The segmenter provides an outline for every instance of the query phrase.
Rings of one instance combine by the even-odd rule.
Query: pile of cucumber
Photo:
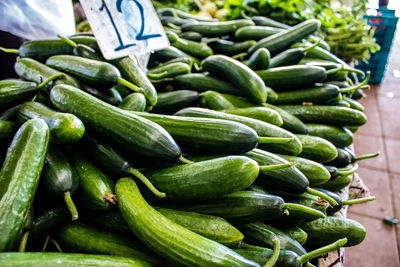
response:
[[[319,21],[310,20],[288,29],[259,18],[222,22],[193,16],[174,9],[158,10],[172,46],[152,53],[146,72],[141,69],[133,56],[107,61],[102,57],[95,39],[91,33],[48,40],[27,41],[17,50],[7,50],[20,54],[14,68],[20,79],[0,80],[0,266],[52,266],[58,264],[77,266],[312,266],[315,258],[344,246],[354,246],[362,242],[366,234],[364,227],[354,220],[332,216],[344,206],[370,201],[374,197],[359,199],[342,199],[335,192],[348,186],[357,167],[356,161],[377,155],[356,156],[348,148],[353,142],[353,132],[367,120],[362,107],[356,100],[363,96],[362,89],[367,88],[368,74],[360,82],[356,74],[364,76],[360,71],[353,69],[326,50],[323,42],[311,37],[319,26]]]

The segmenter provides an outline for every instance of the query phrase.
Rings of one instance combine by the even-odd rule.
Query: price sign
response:
[[[157,14],[150,0],[80,0],[93,32],[97,40],[103,55],[107,60],[123,57],[129,55],[134,55],[136,56],[143,55],[151,51],[162,49],[168,47],[169,43]]]

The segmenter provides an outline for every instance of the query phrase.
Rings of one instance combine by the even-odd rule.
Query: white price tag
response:
[[[151,51],[162,49],[169,46],[169,42],[161,23],[153,6],[150,0],[80,0],[93,32],[97,40],[103,56],[108,60],[123,57],[129,55],[143,55]]]

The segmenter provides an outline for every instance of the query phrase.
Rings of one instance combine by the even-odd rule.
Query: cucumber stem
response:
[[[367,71],[365,79],[360,83],[357,85],[352,86],[347,88],[344,88],[339,90],[341,94],[342,93],[351,92],[363,87],[363,86],[367,84],[370,77],[371,73],[370,71]]]
[[[304,213],[316,216],[320,218],[324,218],[327,216],[322,212],[320,211],[304,205],[293,203],[284,203],[283,206],[283,208],[287,209],[290,211],[297,211],[304,212]]]
[[[264,266],[265,267],[271,267],[275,266],[276,263],[279,257],[280,249],[280,243],[279,239],[275,236],[272,240],[273,244],[273,252],[271,256]]]
[[[185,164],[189,164],[194,163],[196,162],[187,159],[182,156],[180,156],[179,159],[180,162]]]
[[[248,55],[246,52],[242,52],[244,53],[240,53],[231,57],[232,59],[236,59],[237,61],[238,58],[245,57]]]
[[[348,169],[338,169],[338,175],[343,176],[347,176],[355,173],[358,169],[359,165],[357,164],[354,165],[354,166]]]
[[[323,247],[316,249],[301,256],[299,258],[300,263],[302,263],[302,264],[316,257],[318,257],[324,254],[329,252],[334,251],[344,246],[347,242],[347,238],[342,238],[344,239],[340,239],[333,243]]]
[[[50,235],[51,234],[47,235],[43,246],[41,252],[45,252],[47,248],[48,243],[50,239]]]
[[[167,26],[173,29],[179,30],[182,29],[178,26],[172,23],[168,23]]]
[[[310,46],[303,48],[303,52],[307,52],[316,47],[320,44],[321,40],[321,38],[319,38],[317,42]]]
[[[20,241],[19,246],[18,252],[25,252],[26,247],[29,236],[30,231],[26,231],[22,236]]]
[[[145,176],[139,171],[133,168],[129,168],[128,172],[136,177],[144,183],[147,188],[155,195],[160,198],[165,198],[166,196],[166,194],[162,192],[161,192],[154,187],[152,183],[148,180],[146,176]]]
[[[363,79],[365,77],[365,73],[362,71],[357,69],[349,68],[343,68],[343,70],[351,73],[356,73],[362,76]]]
[[[259,166],[259,170],[262,171],[266,171],[277,170],[293,166],[294,165],[296,164],[292,162],[290,162],[288,163],[280,164],[264,166]]]
[[[377,152],[373,154],[368,154],[356,157],[355,160],[356,161],[367,159],[374,158],[378,156],[379,156],[379,152]]]
[[[62,36],[59,34],[56,36],[58,37],[69,45],[73,48],[76,48],[77,46],[77,44],[73,41],[72,40]]]
[[[251,18],[247,15],[245,10],[243,8],[240,13],[241,15],[244,19],[251,20]]]
[[[268,137],[258,137],[258,143],[288,143],[294,140],[294,138],[284,138]]]
[[[291,215],[290,214],[289,210],[288,209],[284,209],[283,213],[287,216]]]
[[[19,50],[18,49],[14,49],[8,48],[0,47],[0,51],[2,51],[6,53],[19,54]]]
[[[329,75],[334,74],[342,70],[344,67],[345,66],[341,65],[339,67],[331,69],[327,71],[326,70],[326,75]]]
[[[118,81],[119,83],[132,90],[136,92],[141,92],[142,94],[143,90],[143,89],[139,87],[136,86],[130,82],[125,79],[124,79],[120,77],[119,76]]]
[[[307,193],[317,196],[325,200],[330,204],[333,206],[335,206],[339,204],[332,198],[326,194],[317,190],[315,190],[309,187],[307,187],[306,190]]]
[[[193,64],[196,71],[200,71],[201,69],[201,68],[198,64],[197,62],[193,62],[195,63]]]
[[[57,241],[51,238],[50,240],[55,246],[59,252],[63,252],[60,246]]]
[[[64,200],[66,204],[68,209],[70,212],[72,216],[72,219],[73,221],[78,219],[79,215],[75,205],[71,197],[70,191],[68,191],[64,193]]]
[[[351,200],[349,199],[342,202],[342,205],[350,205],[363,203],[371,201],[373,201],[377,198],[375,197],[364,197],[366,198],[351,199]]]
[[[161,73],[148,73],[147,76],[148,78],[153,79],[161,79],[165,78],[165,75],[169,72],[165,71]]]
[[[53,75],[43,82],[42,82],[37,86],[37,90],[38,88],[39,90],[46,86],[50,82],[62,77],[66,77],[66,74],[62,73],[58,73],[58,74]]]

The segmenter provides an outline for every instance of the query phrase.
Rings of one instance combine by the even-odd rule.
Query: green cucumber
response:
[[[58,37],[69,45],[73,48],[73,54],[77,56],[83,57],[91,59],[103,61],[105,60],[96,50],[89,46],[84,44],[78,44],[72,40],[68,38],[64,37],[60,35],[57,35]]]
[[[352,180],[352,176],[350,175],[348,176],[338,176],[336,179],[332,180],[329,181],[319,186],[319,187],[330,190],[331,191],[337,192],[346,187],[350,184]]]
[[[188,55],[182,51],[174,47],[170,46],[167,48],[156,51],[155,52],[151,54],[149,61],[149,65],[152,66],[152,64],[159,62],[164,62],[178,58],[183,58],[188,57]]]
[[[299,139],[303,148],[299,156],[302,157],[319,162],[328,162],[336,158],[338,154],[336,147],[330,142],[320,137],[309,135],[300,135],[296,135]]]
[[[152,111],[156,113],[167,114],[172,114],[183,108],[195,105],[199,99],[199,95],[196,91],[186,90],[177,90],[179,91],[166,92],[158,94],[158,100]]]
[[[182,75],[190,73],[191,68],[188,64],[180,62],[175,62],[173,63],[168,64],[158,67],[156,67],[152,69],[150,69],[148,75],[147,73],[148,78],[155,80],[165,79],[168,78],[172,78],[179,75]]]
[[[234,36],[239,40],[255,40],[257,41],[267,37],[273,35],[282,31],[283,30],[278,28],[267,26],[244,26],[246,27],[242,27],[235,31],[235,32]]]
[[[338,153],[337,157],[328,163],[326,164],[339,168],[344,168],[348,166],[348,165],[352,163],[352,157],[350,153],[346,150],[342,148],[337,148]]]
[[[43,167],[49,140],[49,130],[46,123],[40,119],[32,119],[23,124],[16,134],[8,150],[6,158],[0,172],[0,252],[15,250],[19,242],[26,219],[32,205],[34,196],[38,185],[41,172]]]
[[[177,35],[181,38],[188,40],[199,42],[201,42],[203,36],[199,33],[198,32],[194,32],[188,31],[189,32],[180,33]]]
[[[80,119],[74,115],[69,113],[63,113],[55,111],[38,102],[25,102],[19,109],[17,115],[19,121],[24,122],[30,119],[37,118],[43,119],[47,124],[50,130],[51,137],[51,141],[57,143],[65,144],[66,143],[74,143],[81,139],[85,132],[85,127]]]
[[[192,212],[187,212],[157,207],[155,209],[163,215],[178,224],[190,230],[203,236],[227,246],[235,246],[239,244],[243,239],[243,234],[237,229],[224,219],[210,215],[200,214]]]
[[[322,184],[326,182],[331,178],[331,174],[329,172],[324,166],[319,163],[305,158],[293,156],[277,154],[279,156],[285,159],[290,162],[293,162],[295,167],[300,170],[300,172],[304,174],[307,178],[311,186],[314,186]]]
[[[146,106],[146,101],[145,96],[141,93],[132,93],[123,99],[123,101],[117,106],[120,108],[125,110],[134,111],[139,111],[141,112],[145,110]]]
[[[220,22],[207,22],[189,23],[181,26],[182,32],[192,31],[197,32],[201,34],[206,37],[217,37],[232,34],[238,29],[242,27],[249,26],[254,26],[254,22],[247,20],[242,19],[240,20],[235,20]]]
[[[301,146],[299,140],[296,139],[293,134],[274,125],[268,123],[253,119],[241,116],[234,115],[216,111],[200,108],[186,108],[174,114],[178,116],[193,117],[212,118],[232,121],[241,123],[255,130],[258,136],[267,137],[289,138],[293,138],[291,141],[283,143],[267,144],[259,144],[258,147],[268,150],[283,153],[291,154],[296,155],[301,152]]]
[[[307,127],[309,131],[307,132],[311,135],[320,137],[325,139],[329,141],[337,147],[342,147],[340,148],[346,147],[352,144],[354,139],[353,133],[349,130],[343,127],[337,127],[328,125],[320,124],[306,124]]]
[[[30,232],[30,238],[36,240],[43,237],[55,228],[71,219],[71,215],[67,208],[63,207],[54,207],[47,209],[37,215],[35,215],[32,224]]]
[[[51,101],[57,108],[65,112],[69,112],[77,116],[88,126],[93,127],[95,131],[104,133],[104,136],[110,139],[115,143],[129,150],[141,155],[168,162],[176,162],[181,156],[181,151],[172,138],[165,130],[158,125],[131,113],[105,103],[73,87],[65,85],[56,85],[51,92]]]
[[[161,8],[163,9],[158,9],[157,12],[162,16],[171,16],[186,19],[192,19],[196,21],[202,21],[207,22],[218,21],[218,19],[211,18],[200,16],[194,15],[183,11],[178,9],[172,8]]]
[[[122,102],[122,97],[119,91],[116,89],[114,87],[106,90],[100,90],[84,85],[82,90],[100,99],[101,100],[110,104],[116,106]],[[129,94],[132,91],[128,91]]]
[[[62,265],[71,266],[94,266],[92,267],[100,266],[131,267],[133,266],[138,267],[148,267],[152,266],[151,264],[142,260],[131,257],[125,257],[105,255],[94,255],[88,254],[68,253],[46,252],[8,252],[0,254],[0,261],[3,267],[20,266],[28,266],[34,267],[49,266],[49,267]]]
[[[324,166],[329,172],[331,176],[330,180],[333,180],[337,178],[339,174],[338,168],[334,167],[335,166],[324,165]],[[338,153],[339,155],[339,152]]]
[[[254,246],[249,245],[245,244],[244,248],[237,249],[233,249],[238,253],[244,257],[254,261],[258,263],[263,267],[272,256],[273,252],[272,249]],[[280,250],[278,259],[275,266],[278,267],[301,267],[302,263],[298,260],[299,256],[295,252],[288,250]]]
[[[13,122],[12,121],[0,120],[0,144],[4,143],[8,143],[14,136],[18,128],[16,124]]]
[[[86,159],[82,157],[80,152],[76,151],[73,151],[70,149],[69,153],[72,164],[79,178],[80,203],[84,205],[87,208],[93,210],[99,210],[104,211],[110,209],[112,205],[116,204],[116,198],[114,193],[114,184],[110,178],[97,167]]]
[[[201,99],[200,103],[202,107],[211,108],[209,109],[217,110],[230,109],[234,109],[235,107],[224,97],[220,94],[218,92],[212,91],[207,91],[200,94]]]
[[[357,245],[363,241],[366,235],[366,231],[364,227],[359,223],[351,219],[329,216],[325,218],[317,219],[317,220],[301,224],[300,226],[303,230],[307,232],[308,236],[307,245],[314,247],[319,247],[324,246],[337,240],[341,238],[347,238],[348,241],[345,246],[353,246]]]
[[[257,177],[259,172],[259,166],[255,161],[247,157],[239,156],[228,156],[189,164],[179,165],[158,170],[150,170],[144,173],[156,188],[166,193],[166,200],[185,202],[186,201],[198,201],[214,199],[222,196],[245,188],[252,184]]]
[[[61,226],[56,233],[57,239],[62,247],[67,249],[68,252],[113,255],[139,259],[154,264],[161,264],[162,261],[155,255],[147,254],[143,251],[143,245],[136,240],[116,235],[112,233],[102,231],[84,224],[78,223],[71,223]]]
[[[215,54],[221,54],[229,56],[233,56],[247,51],[250,47],[254,45],[256,42],[252,40],[249,40],[241,42],[236,42],[220,39],[216,39],[218,40],[212,40],[208,42],[207,41],[208,46],[212,49]]]
[[[0,80],[0,104],[2,107],[9,107],[20,103],[27,100],[35,95],[38,91],[36,83],[17,80]]]
[[[233,84],[229,82],[212,76],[205,73],[193,73],[189,74],[181,75],[174,77],[174,88],[176,85],[177,89],[192,90],[200,92],[211,91],[215,91],[221,93],[227,93],[236,95],[240,95],[239,89],[238,91]]]
[[[169,40],[171,44],[171,46],[175,47],[180,50],[187,54],[199,59],[203,59],[213,54],[213,50],[205,43],[188,40],[183,39],[173,32],[167,31],[167,35]]]
[[[129,178],[122,178],[117,182],[116,189],[117,195],[119,202],[119,208],[123,217],[127,222],[131,229],[140,240],[159,254],[170,261],[189,266],[255,266],[259,265],[242,257],[226,247],[192,232],[168,219],[148,205],[141,195],[134,181]]]
[[[328,84],[322,84],[320,85],[316,85],[312,87],[304,89],[289,91],[281,92],[277,92],[279,98],[273,104],[301,104],[305,103],[322,104],[327,101],[335,100],[339,95],[339,89],[337,86]]]
[[[281,117],[278,112],[269,108],[263,107],[250,107],[248,108],[225,109],[220,111],[230,114],[246,117],[266,122],[277,126],[281,126],[283,123],[283,121]]]
[[[276,67],[271,69],[263,70],[256,71],[257,75],[264,81],[266,85],[271,87],[277,90],[293,90],[305,88],[312,86],[316,83],[324,81],[326,77],[326,73],[324,68],[314,66],[298,65],[294,65],[292,66]]]
[[[290,26],[279,22],[267,17],[263,16],[254,16],[250,18],[254,21],[255,24],[259,26],[268,26],[283,29],[289,29],[290,27]]]
[[[173,24],[177,26],[181,26],[187,23],[197,22],[195,21],[197,20],[190,19],[186,19],[175,16],[169,15],[171,16],[162,16],[161,15],[160,20],[163,26],[168,26],[168,24]]]
[[[354,109],[358,110],[362,112],[365,110],[364,106],[357,101],[352,99],[353,98],[345,97],[344,100],[345,101],[348,103],[349,103],[350,107]]]
[[[123,236],[134,237],[133,233],[122,216],[118,209],[113,209],[103,212],[92,212],[83,214],[82,219],[83,217],[83,222],[98,229],[117,234]]]
[[[239,227],[244,234],[247,240],[254,242],[256,246],[257,245],[266,246],[272,248],[272,241],[273,237],[278,237],[280,243],[281,249],[290,250],[294,252],[299,255],[303,255],[306,254],[306,250],[302,247],[300,243],[299,243],[288,235],[281,231],[273,227],[260,222],[255,223],[245,224]]]
[[[321,123],[330,125],[341,126],[360,126],[366,123],[367,117],[361,112],[357,110],[352,109],[343,107],[314,105],[311,106],[307,105],[278,105],[278,107],[283,109],[289,112],[297,117],[301,120],[306,123]]]
[[[41,181],[39,186],[42,188],[44,193],[51,198],[59,200],[64,199],[65,203],[69,210],[71,214],[73,220],[78,219],[78,212],[72,199],[77,191],[79,182],[79,178],[77,174],[65,156],[55,147],[50,147],[47,153],[46,158],[46,163],[43,170],[42,175]]]
[[[312,49],[313,48],[319,44],[319,40],[318,42],[313,45],[315,46],[311,46],[306,48],[301,47],[288,49],[275,56],[271,59],[270,66],[272,68],[283,66],[295,65],[300,63],[299,62],[306,56],[308,50]]]
[[[264,83],[258,75],[252,70],[248,67],[242,63],[238,61],[222,55],[215,55],[209,57],[202,62],[202,66],[203,70],[210,72],[211,75],[222,77],[223,79],[231,81],[241,92],[243,94],[252,101],[258,104],[264,103],[266,102],[268,93],[271,89],[268,90]]]
[[[343,107],[351,108],[351,104],[350,106],[349,102],[343,100],[339,100],[337,104],[336,102],[336,106]]]
[[[291,227],[279,227],[279,231],[280,230],[298,242],[302,245],[305,243],[308,237],[307,233],[299,227],[297,226],[293,226]]]
[[[261,49],[256,50],[250,57],[246,63],[246,64],[250,69],[255,70],[261,70],[266,69],[269,67],[271,58],[270,54],[268,50],[264,48],[259,48]]]
[[[282,51],[286,49],[294,43],[299,41],[304,38],[317,31],[321,24],[319,20],[314,19],[310,19],[294,26],[289,28],[285,31],[280,32],[262,39],[255,45],[249,49],[249,54],[254,53],[257,49],[262,48],[267,48],[270,52],[273,55],[277,54]]]

